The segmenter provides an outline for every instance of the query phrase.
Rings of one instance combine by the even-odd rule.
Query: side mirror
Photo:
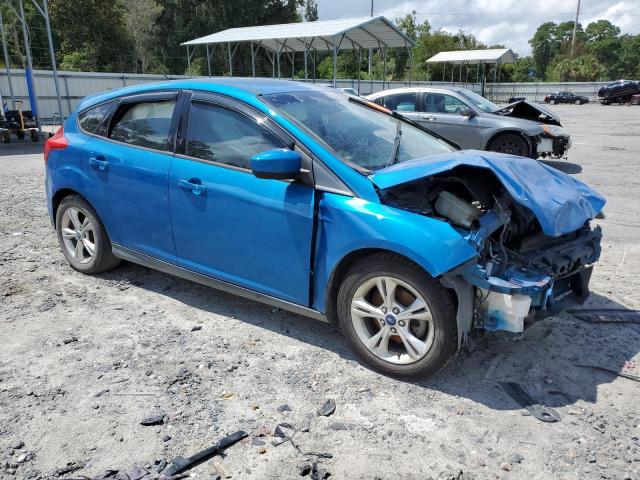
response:
[[[299,175],[301,167],[301,157],[299,153],[295,151],[287,149],[274,149],[261,152],[253,156],[250,160],[251,169],[254,176],[264,179],[294,179]]]
[[[470,118],[472,118],[476,116],[476,112],[472,109],[468,107],[464,108],[462,108],[459,112],[460,115],[463,116]]]

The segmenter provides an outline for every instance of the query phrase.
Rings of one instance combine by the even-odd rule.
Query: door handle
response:
[[[105,158],[101,157],[90,157],[89,160],[89,164],[98,168],[99,170],[103,171],[107,169],[109,165],[109,162],[103,159]]]
[[[179,182],[179,187],[185,190],[190,190],[194,195],[199,195],[207,191],[207,186],[202,185],[198,179],[192,179],[188,180],[182,179]]]
[[[436,117],[429,115],[421,115],[421,119],[429,121],[435,121],[436,119]]]

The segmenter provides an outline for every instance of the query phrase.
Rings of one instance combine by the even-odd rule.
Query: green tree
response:
[[[125,21],[126,28],[132,43],[136,62],[139,66],[142,73],[147,73],[153,63],[156,70],[163,68],[157,57],[156,39],[158,31],[156,23],[164,8],[154,0],[126,0]]]
[[[308,22],[317,21],[319,17],[318,14],[318,6],[316,0],[306,0],[304,6],[304,19]]]
[[[556,34],[556,24],[552,22],[546,22],[539,26],[533,36],[529,41],[532,48],[532,53],[533,63],[537,72],[537,76],[543,79],[548,66],[560,51],[560,43],[557,39]]]
[[[585,30],[585,47],[586,51],[594,55],[600,64],[606,68],[610,76],[615,76],[615,65],[619,56],[621,46],[620,33],[620,29],[607,20],[599,20],[588,25]]]
[[[58,50],[63,65],[90,71],[131,71],[133,57],[126,52],[131,52],[124,20],[124,7],[121,1],[107,0],[49,0],[49,6],[52,28],[56,35]]]
[[[597,80],[606,74],[606,70],[602,66],[594,55],[590,54],[584,54],[574,58],[567,57],[559,59],[554,63],[548,67],[547,75],[550,80],[559,82],[578,81],[592,81]]]

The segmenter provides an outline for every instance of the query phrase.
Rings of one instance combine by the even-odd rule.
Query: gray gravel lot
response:
[[[476,336],[471,352],[462,353],[446,371],[427,381],[403,382],[380,376],[359,365],[334,327],[129,264],[92,278],[73,271],[62,256],[46,213],[42,156],[32,145],[0,145],[0,479],[95,476],[109,468],[127,470],[139,463],[153,473],[159,460],[190,455],[240,428],[250,433],[249,438],[190,471],[196,478],[299,478],[300,469],[311,460],[338,479],[488,479],[640,479],[640,383],[576,364],[596,365],[640,376],[640,324],[590,324],[567,313],[539,322],[520,335],[496,334]],[[591,306],[640,309],[640,106],[554,106],[574,138],[569,160],[577,175],[607,197],[603,256],[593,276]],[[562,418],[559,423],[542,423],[529,415],[495,385],[497,380],[518,381],[536,400],[556,408]],[[277,445],[274,428],[283,422],[292,425],[293,439]],[[337,406],[331,417],[318,416],[315,411],[330,397]],[[162,425],[142,426],[140,420],[156,414],[166,415]],[[291,411],[277,410],[286,403]]]

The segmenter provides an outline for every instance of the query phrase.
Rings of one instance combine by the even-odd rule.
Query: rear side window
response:
[[[114,102],[108,102],[89,109],[79,115],[78,119],[81,129],[87,132],[100,135],[104,135],[104,122]]]
[[[417,109],[417,99],[418,97],[416,92],[408,92],[406,93],[392,94],[381,98],[382,102],[380,104],[392,110],[395,110],[401,112],[415,112]]]
[[[169,135],[172,117],[176,102],[174,99],[169,101],[147,102],[125,105],[119,109],[109,135],[110,139],[129,144],[164,151],[169,151]]]
[[[191,107],[185,154],[192,157],[246,169],[250,169],[250,158],[258,153],[275,148],[284,148],[285,144],[264,127],[245,115],[227,108],[209,104],[194,102]]]

